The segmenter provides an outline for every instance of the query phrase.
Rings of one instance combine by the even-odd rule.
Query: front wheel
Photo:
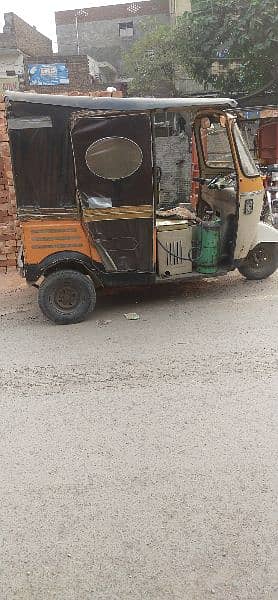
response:
[[[275,243],[261,243],[250,250],[247,256],[238,267],[239,272],[245,277],[250,280],[259,280],[267,278],[274,273],[278,266],[278,245]]]
[[[71,324],[83,321],[94,308],[96,301],[96,294],[94,285],[89,276],[74,270],[62,270],[51,273],[47,276],[39,288],[38,299],[39,306],[44,314],[52,321],[58,324]]]

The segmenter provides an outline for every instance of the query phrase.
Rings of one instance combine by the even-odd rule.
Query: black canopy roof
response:
[[[107,97],[73,96],[45,94],[41,94],[26,92],[19,92],[7,91],[4,96],[7,101],[46,105],[50,105],[92,110],[127,111],[164,110],[174,110],[178,111],[195,109],[208,107],[229,108],[234,108],[238,105],[235,100],[227,98],[215,98],[209,97],[203,98],[199,97],[181,98],[129,98]]]

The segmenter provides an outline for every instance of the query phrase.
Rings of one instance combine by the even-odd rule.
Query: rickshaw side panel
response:
[[[83,219],[90,237],[103,252],[103,258],[108,270],[120,272],[137,272],[152,273],[154,269],[153,260],[153,236],[154,214],[153,200],[152,145],[151,125],[149,115],[143,114],[87,115],[77,114],[73,119],[72,140],[76,173],[77,190],[83,207]],[[112,179],[99,176],[89,168],[86,159],[86,152],[97,141],[125,140],[135,145],[141,153],[142,157],[141,162],[134,172],[125,177]],[[91,201],[97,205],[93,207],[85,205]],[[102,203],[109,205],[102,209]],[[103,151],[104,159],[108,155]]]
[[[47,220],[36,219],[22,222],[22,232],[24,252],[24,263],[25,269],[36,274],[40,274],[40,264],[49,257],[49,265],[51,261],[51,256],[55,255],[57,260],[58,253],[64,256],[66,252],[77,253],[91,261],[101,264],[101,259],[94,245],[90,243],[80,220],[56,219]],[[38,267],[37,272],[35,268],[36,264]]]
[[[259,223],[263,205],[264,191],[263,180],[259,172],[251,176],[246,175],[242,164],[242,160],[236,147],[235,140],[233,133],[233,121],[229,121],[230,138],[230,142],[234,157],[237,172],[238,184],[238,214],[237,233],[234,254],[234,260],[237,261],[246,258],[251,248],[258,223]]]
[[[9,118],[9,133],[14,179],[19,215],[27,209],[34,211],[45,209],[53,210],[65,208],[69,209],[76,206],[73,158],[68,127],[68,121],[71,113],[69,109],[62,109],[56,106],[30,104],[26,103],[13,103],[12,118]]]
[[[276,229],[271,225],[262,221],[259,221],[257,226],[256,233],[256,234],[252,241],[251,248],[251,249],[261,243],[278,243],[278,230]]]
[[[236,243],[234,255],[234,260],[239,260],[246,257],[249,251],[253,246],[252,245],[254,237],[254,233],[260,221],[261,210],[262,211],[264,191],[257,191],[250,192],[239,192],[239,206],[238,211],[239,211]],[[252,202],[253,208],[251,215],[247,211],[248,202]],[[257,187],[258,185],[258,179],[257,181]]]

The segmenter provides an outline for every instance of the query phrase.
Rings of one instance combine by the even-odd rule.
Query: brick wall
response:
[[[52,44],[51,40],[42,34],[15,14],[15,13],[4,13],[5,24],[3,30],[3,35],[10,36],[10,41],[14,40],[15,45],[9,47],[16,47],[25,53],[31,56],[42,54],[52,54]]]
[[[13,33],[0,33],[0,48],[15,49],[16,49],[16,41],[15,34]]]
[[[0,273],[6,273],[8,269],[16,265],[17,248],[20,240],[20,227],[16,217],[16,201],[10,156],[10,152],[7,129],[6,122],[5,104],[1,95],[0,97]]]
[[[86,93],[93,88],[89,71],[88,57],[85,55],[77,55],[71,56],[55,55],[49,56],[41,55],[32,58],[31,60],[25,59],[24,64],[25,78],[24,89],[29,90],[31,89],[39,93],[45,93],[66,94],[71,91],[78,90],[81,92]],[[69,84],[64,84],[56,86],[30,86],[28,78],[28,63],[48,64],[59,63],[63,63],[67,65],[69,74]]]

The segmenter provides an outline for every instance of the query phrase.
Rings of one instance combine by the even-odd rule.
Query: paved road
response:
[[[277,398],[278,381],[277,354],[278,275],[264,282],[249,283],[234,274],[221,279],[139,292],[99,297],[97,310],[87,323],[60,328],[46,321],[36,306],[36,291],[15,278],[1,277],[2,290],[0,295],[1,337],[0,527],[1,535],[0,600],[237,600],[269,600],[278,596],[278,581],[273,552],[276,528]],[[141,320],[128,322],[123,315],[129,311],[137,311]]]

